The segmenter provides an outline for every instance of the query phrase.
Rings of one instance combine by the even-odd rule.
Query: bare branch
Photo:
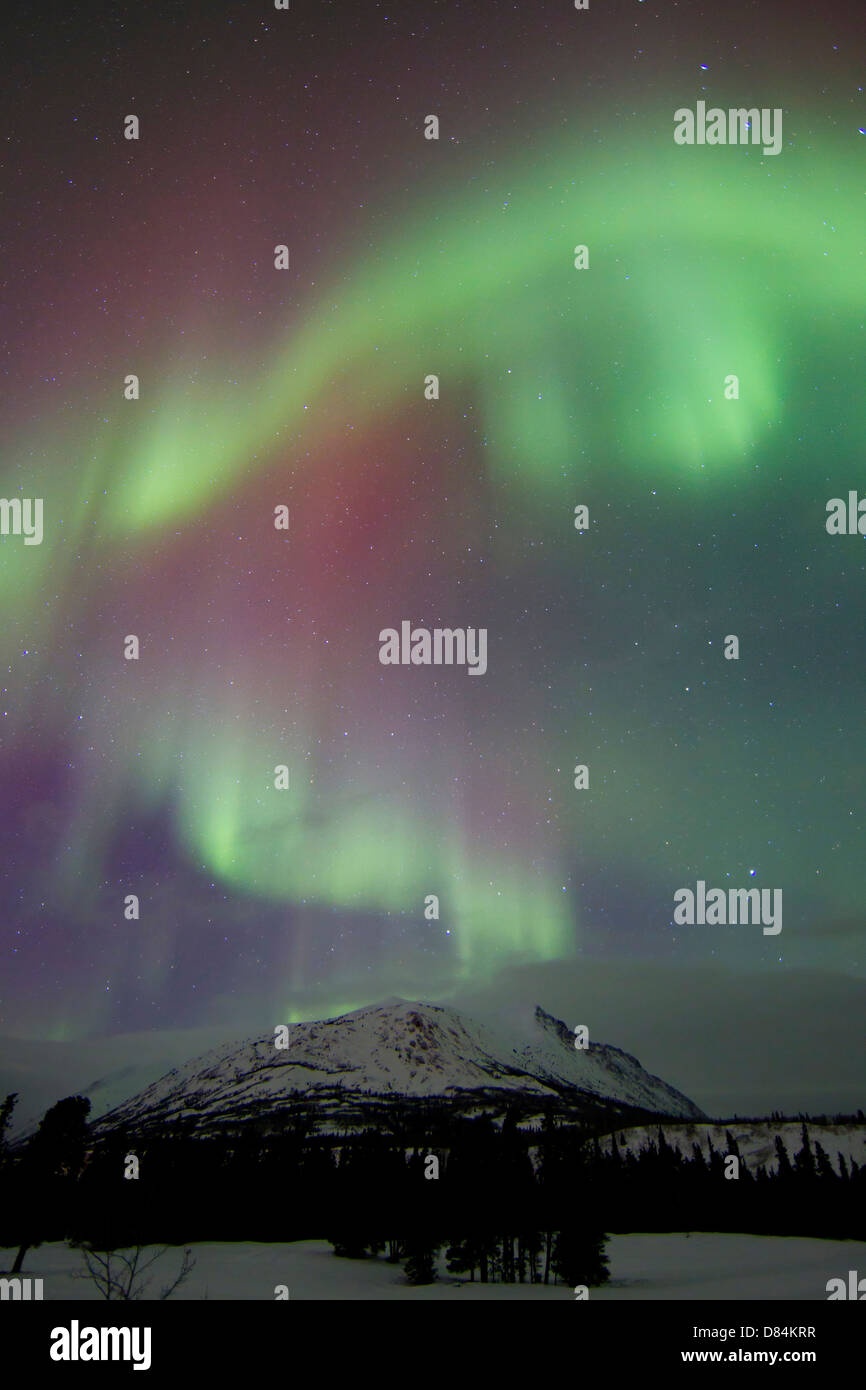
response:
[[[145,1278],[145,1273],[170,1252],[168,1247],[160,1247],[148,1258],[142,1259],[143,1247],[139,1245],[128,1249],[100,1252],[84,1242],[76,1242],[75,1248],[81,1251],[86,1267],[86,1271],[75,1271],[73,1278],[90,1278],[105,1300],[134,1301],[144,1298],[153,1278]],[[185,1281],[196,1264],[190,1249],[185,1249],[180,1269],[175,1279],[164,1287],[158,1298],[166,1301]],[[113,1257],[116,1264],[112,1268]],[[118,1262],[121,1272],[117,1272]]]

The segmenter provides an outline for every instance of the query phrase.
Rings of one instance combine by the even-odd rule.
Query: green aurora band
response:
[[[287,457],[296,480],[339,438],[335,422],[350,418],[359,430],[424,408],[422,380],[436,372],[444,395],[460,391],[482,406],[489,485],[507,498],[513,526],[546,513],[584,455],[606,451],[618,487],[634,475],[666,476],[695,489],[724,486],[780,425],[807,430],[811,403],[802,394],[825,330],[838,343],[861,332],[866,295],[860,150],[786,147],[778,159],[740,148],[684,149],[673,146],[666,114],[616,152],[589,154],[571,137],[556,137],[470,193],[428,192],[424,203],[376,254],[358,262],[251,372],[228,360],[207,369],[185,355],[140,370],[144,395],[139,405],[118,404],[115,384],[95,419],[92,408],[47,440],[22,442],[15,461],[28,495],[45,497],[46,540],[41,547],[3,546],[0,561],[11,619],[2,640],[9,662],[26,641],[45,670],[66,590],[74,583],[93,594],[114,577],[123,583],[152,556],[188,544],[183,532],[258,479],[285,475]],[[423,816],[396,795],[314,817],[309,785],[297,777],[279,799],[281,829],[274,827],[273,742],[236,722],[249,707],[247,690],[211,724],[189,712],[167,731],[162,704],[126,714],[131,732],[115,773],[82,785],[61,878],[98,871],[108,829],[93,824],[96,803],[110,816],[164,801],[169,788],[180,839],[193,860],[234,890],[275,901],[397,913],[415,910],[439,884],[455,922],[454,969],[465,980],[508,960],[552,961],[574,952],[574,907],[563,899],[556,854],[517,864],[494,842],[488,854],[467,851],[459,817]],[[310,744],[315,721],[309,709],[297,711],[286,763],[294,767]],[[863,438],[864,404],[852,355],[847,425],[851,440]],[[47,697],[36,717],[55,730],[64,726],[62,694]],[[664,776],[664,760],[647,736],[640,764]],[[804,346],[798,361],[782,356],[793,324]],[[733,372],[740,379],[740,400],[724,400],[723,382]],[[573,269],[574,246],[589,246],[590,270]],[[598,846],[617,824],[613,813],[595,835]],[[177,749],[183,750],[183,781],[176,773]],[[174,693],[183,705],[184,671]]]

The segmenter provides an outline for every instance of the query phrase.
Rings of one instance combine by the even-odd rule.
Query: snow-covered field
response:
[[[590,1300],[826,1300],[827,1279],[846,1276],[851,1268],[866,1276],[866,1243],[728,1234],[622,1234],[609,1240],[611,1284],[590,1292]],[[401,1266],[389,1265],[383,1258],[355,1261],[335,1257],[325,1241],[304,1241],[289,1244],[201,1243],[191,1247],[197,1264],[185,1285],[173,1296],[179,1300],[273,1300],[276,1285],[287,1285],[291,1300],[517,1300],[560,1301],[574,1298],[573,1290],[561,1285],[484,1285],[456,1281],[440,1260],[441,1282],[416,1289],[406,1284]],[[91,1281],[73,1277],[84,1268],[81,1255],[62,1244],[49,1244],[27,1253],[23,1274],[44,1279],[44,1300],[95,1300],[101,1297]],[[182,1252],[173,1248],[153,1270],[152,1298],[175,1276]],[[0,1249],[0,1268],[11,1269],[15,1251]]]

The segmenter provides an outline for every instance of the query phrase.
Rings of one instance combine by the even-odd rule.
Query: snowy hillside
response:
[[[334,1019],[291,1025],[288,1048],[277,1049],[273,1037],[222,1046],[173,1071],[103,1118],[101,1126],[135,1122],[156,1123],[172,1118],[198,1119],[201,1127],[271,1114],[302,1099],[317,1101],[317,1110],[327,1110],[329,1101],[343,1108],[350,1098],[362,1106],[366,1098],[467,1099],[493,1094],[538,1102],[554,1097],[584,1104],[613,1104],[654,1113],[700,1119],[703,1113],[685,1096],[644,1070],[636,1059],[614,1047],[592,1043],[585,1052],[575,1049],[573,1034],[560,1022],[536,1008],[532,1035],[517,1044],[443,1006],[399,1001],[361,1009]]]

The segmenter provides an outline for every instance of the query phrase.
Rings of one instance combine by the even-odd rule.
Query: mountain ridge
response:
[[[610,1108],[689,1119],[704,1119],[702,1110],[675,1088],[645,1070],[633,1056],[609,1044],[589,1043],[585,1050],[577,1049],[571,1029],[537,1005],[531,1035],[516,1042],[499,1029],[471,1020],[446,1005],[394,999],[328,1019],[291,1024],[286,1048],[276,1048],[274,1038],[251,1038],[218,1046],[172,1070],[95,1122],[98,1129],[182,1120],[202,1129],[252,1119],[274,1118],[292,1108],[315,1106],[320,1118],[359,1115],[372,1106],[398,1101],[451,1103],[464,1108],[475,1103],[506,1105],[510,1099],[541,1109],[550,1100],[579,1109]]]

